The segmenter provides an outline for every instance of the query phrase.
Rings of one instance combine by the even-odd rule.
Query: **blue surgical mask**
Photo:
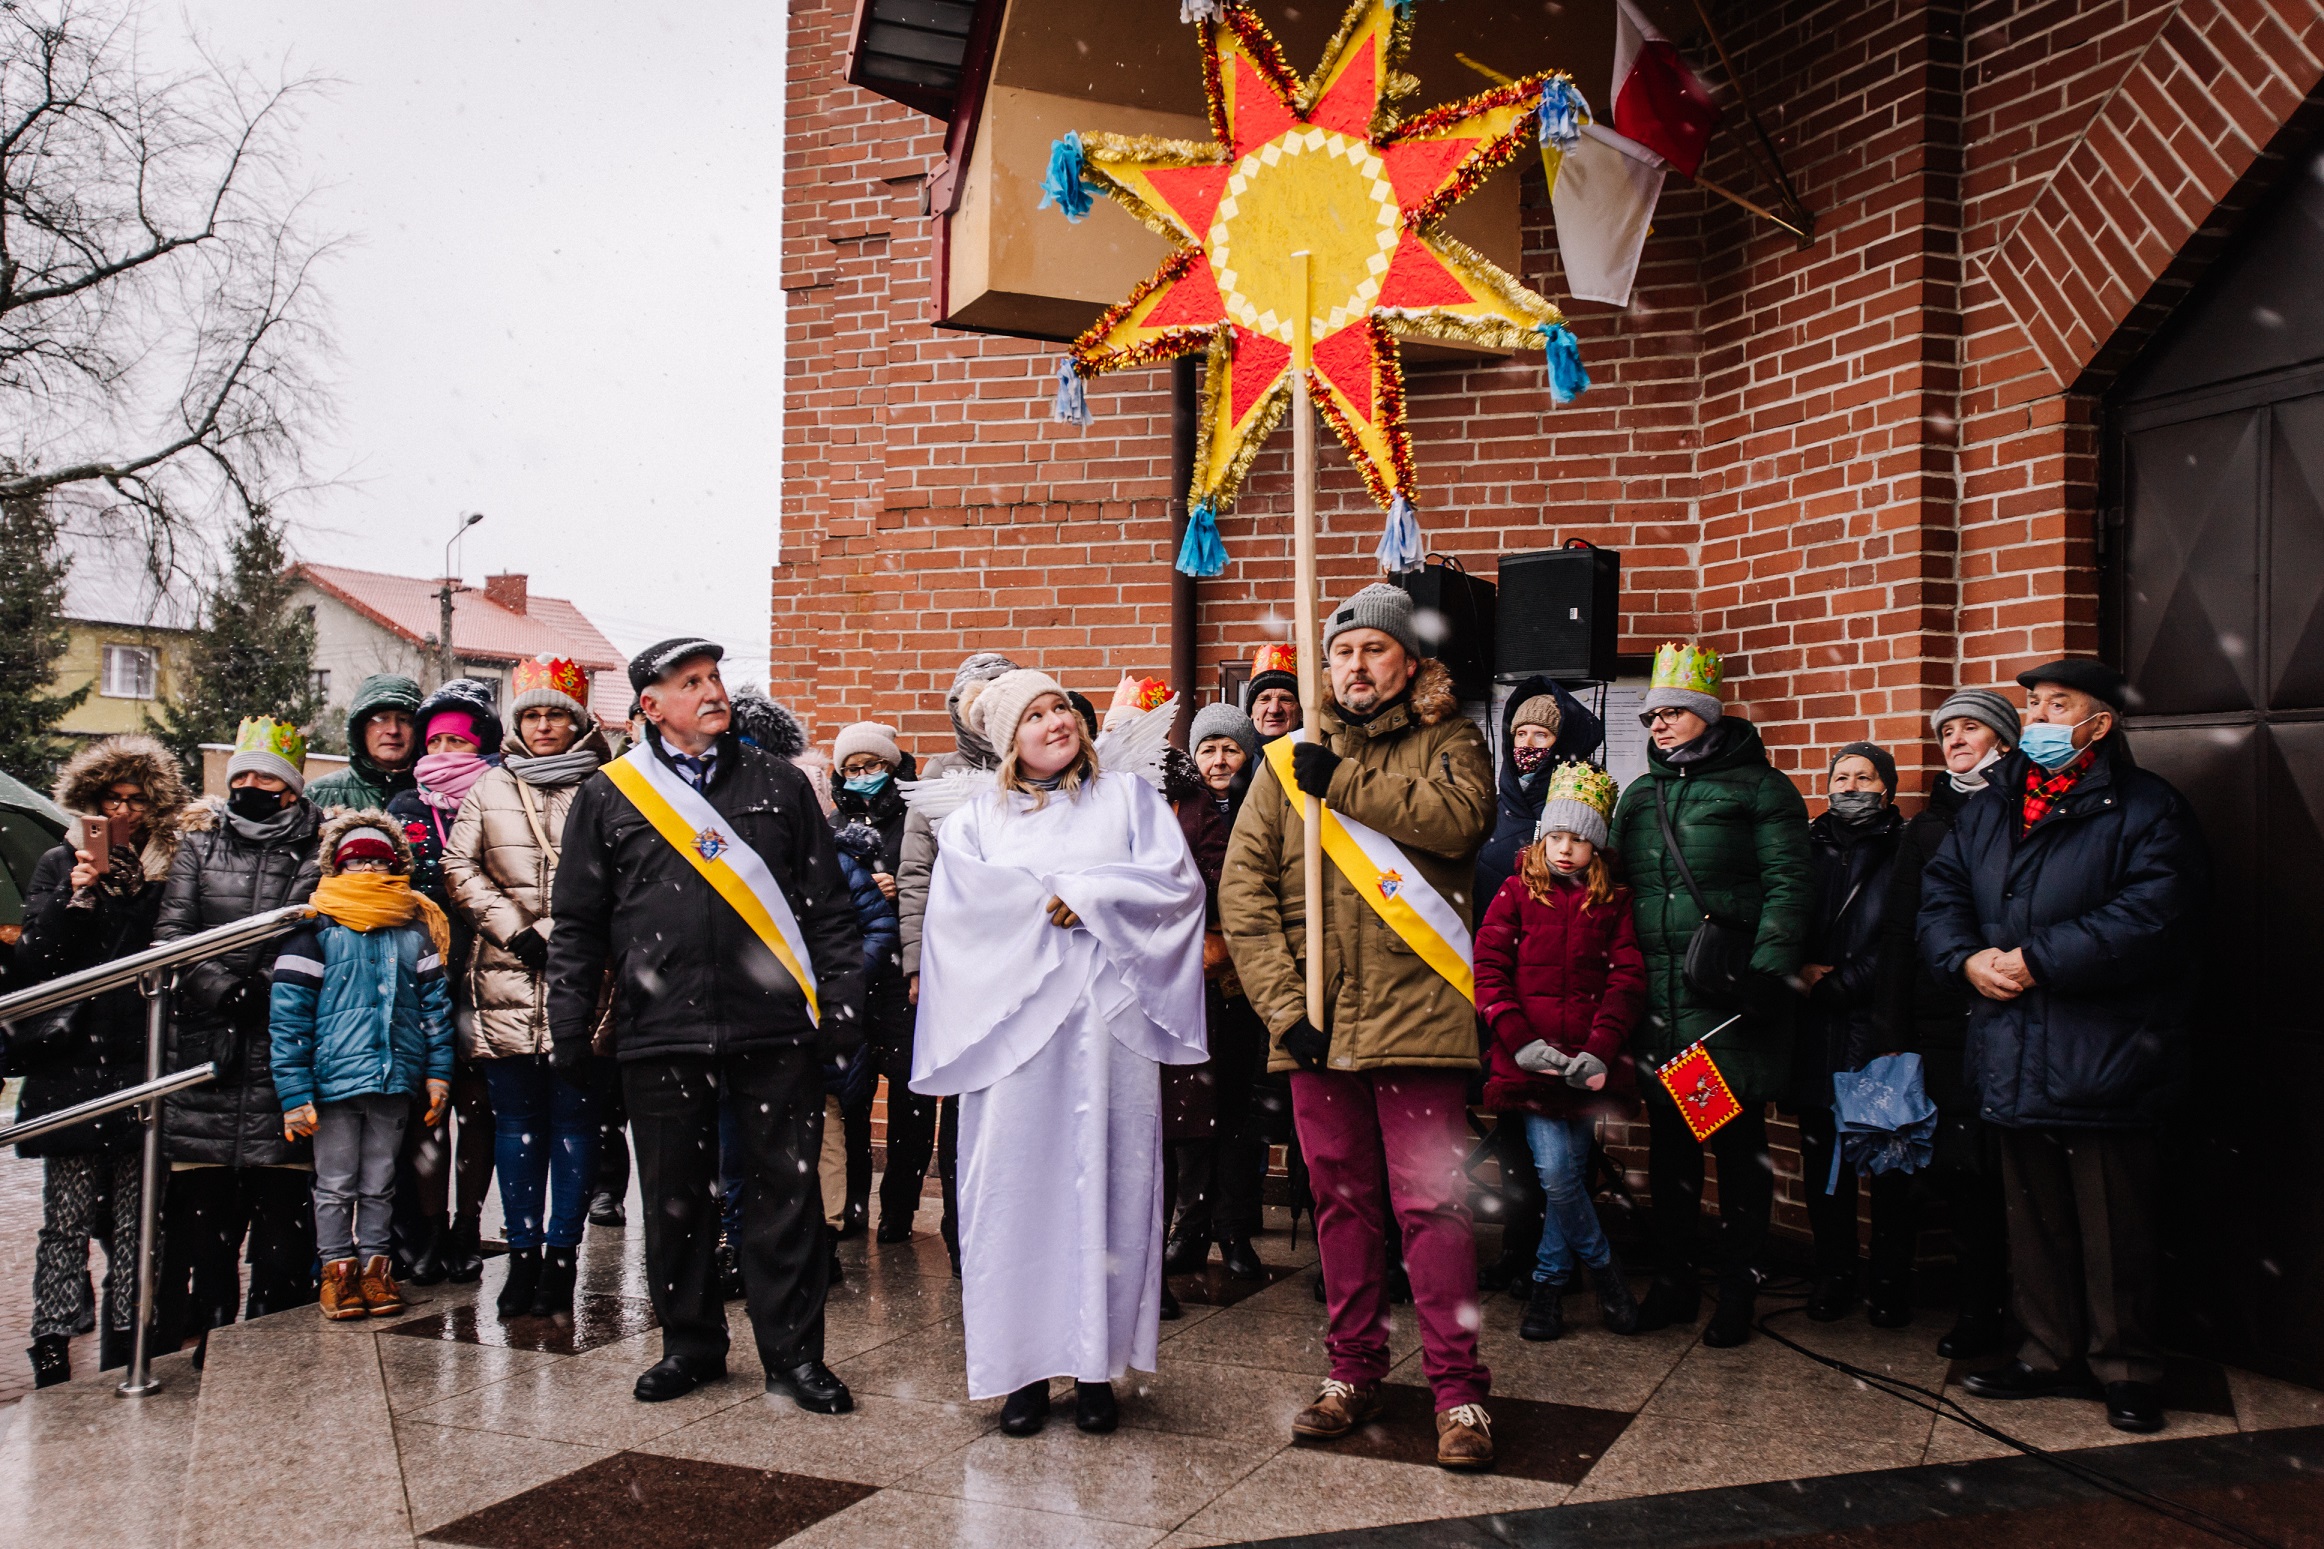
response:
[[[2018,747],[2024,754],[2046,769],[2056,770],[2071,762],[2079,754],[2072,741],[2072,732],[2095,715],[2070,726],[2047,722],[2037,723],[2024,727]]]
[[[890,776],[885,770],[871,774],[849,777],[844,780],[844,787],[848,792],[868,798],[877,794],[889,782]]]

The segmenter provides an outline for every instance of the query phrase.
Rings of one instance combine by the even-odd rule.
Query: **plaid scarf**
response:
[[[2030,764],[2026,773],[2021,823],[2021,837],[2025,836],[2094,764],[2099,744],[2095,741],[2070,763],[2053,772],[2043,770],[2039,764]]]

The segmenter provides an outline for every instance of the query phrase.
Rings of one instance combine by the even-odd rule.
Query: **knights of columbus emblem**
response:
[[[728,842],[716,828],[705,827],[695,836],[694,845],[705,862],[714,861],[730,847]]]
[[[1396,898],[1404,880],[1399,872],[1390,870],[1382,873],[1378,880],[1378,888],[1384,900],[1392,901]]]

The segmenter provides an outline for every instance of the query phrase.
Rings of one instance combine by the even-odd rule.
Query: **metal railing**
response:
[[[130,1365],[118,1392],[137,1397],[158,1390],[149,1365],[157,1274],[155,1251],[160,1209],[162,1101],[165,1095],[213,1080],[217,1071],[208,1063],[165,1077],[162,1070],[171,1000],[179,968],[290,933],[314,916],[310,907],[296,904],[168,942],[0,998],[0,1023],[12,1023],[61,1008],[134,983],[147,1002],[146,1079],[139,1085],[0,1131],[0,1144],[32,1138],[130,1106],[139,1106],[143,1137],[135,1328]]]

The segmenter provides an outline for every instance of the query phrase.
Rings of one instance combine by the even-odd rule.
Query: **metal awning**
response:
[[[847,59],[847,82],[942,120],[951,118],[969,54],[977,9],[976,0],[858,0]]]

